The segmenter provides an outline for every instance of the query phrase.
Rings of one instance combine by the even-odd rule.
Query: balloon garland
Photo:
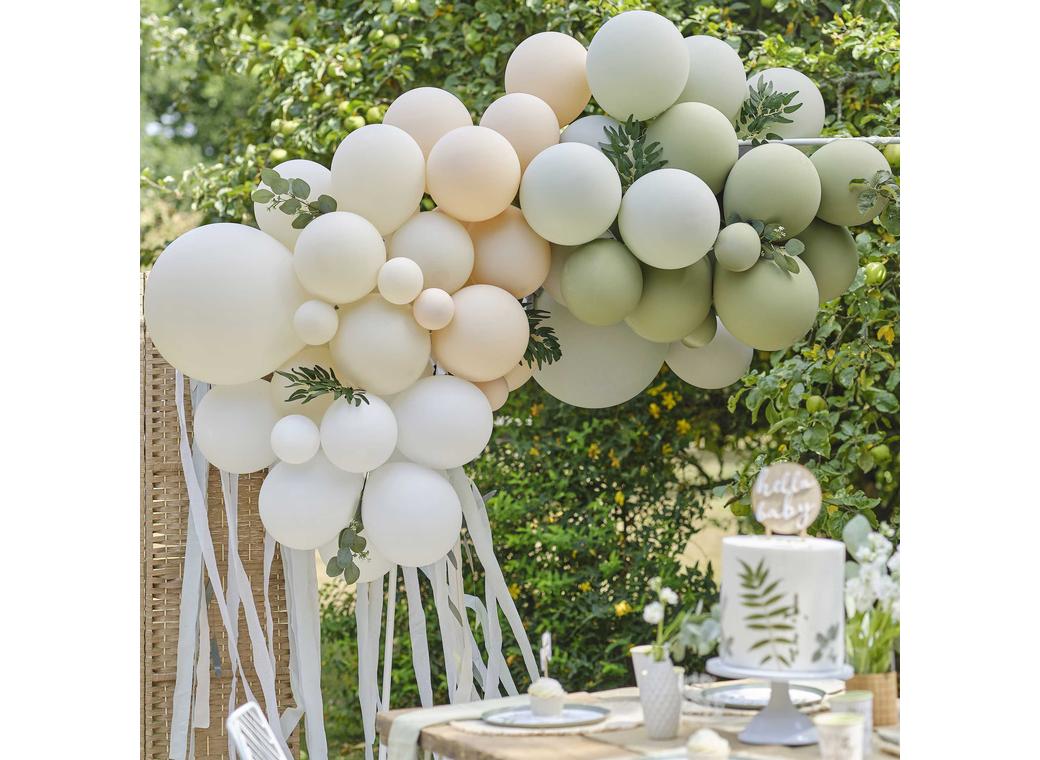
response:
[[[260,516],[271,538],[282,544],[290,589],[295,713],[281,719],[285,736],[302,713],[320,722],[314,643],[316,591],[305,557],[317,550],[330,573],[358,583],[359,656],[363,722],[371,741],[376,707],[388,707],[389,668],[379,697],[376,676],[384,575],[388,578],[387,641],[391,641],[398,565],[404,574],[417,677],[424,705],[432,700],[417,569],[430,580],[441,630],[452,701],[517,691],[502,658],[498,610],[504,611],[533,676],[534,657],[498,567],[482,498],[460,468],[477,458],[491,439],[494,412],[530,376],[552,396],[579,407],[600,408],[625,402],[647,388],[665,362],[682,380],[703,388],[724,388],[746,373],[754,350],[783,350],[807,334],[820,304],[843,293],[858,272],[856,250],[846,226],[873,220],[897,197],[884,155],[864,142],[835,141],[809,155],[777,139],[818,137],[825,120],[824,101],[812,81],[793,69],[767,69],[745,80],[743,63],[730,45],[708,36],[683,37],[670,21],[649,11],[627,11],[605,22],[586,48],[558,31],[536,34],[515,47],[505,70],[505,95],[492,103],[475,126],[466,106],[446,90],[426,86],[405,92],[390,105],[381,124],[364,125],[343,139],[329,168],[295,159],[264,170],[252,196],[259,230],[240,224],[210,224],[181,235],[159,256],[147,283],[144,312],[153,342],[168,361],[195,381],[195,452],[182,446],[186,475],[208,460],[227,477],[270,468],[259,495]],[[460,539],[464,524],[488,578],[484,600],[464,594]],[[485,631],[486,658],[475,643],[467,607]],[[312,759],[327,756],[318,729],[307,741]],[[255,651],[263,651],[262,631],[249,630]],[[585,115],[591,99],[606,113]]]

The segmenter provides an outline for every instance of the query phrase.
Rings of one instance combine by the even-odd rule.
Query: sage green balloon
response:
[[[818,288],[820,305],[837,297],[844,293],[854,280],[859,267],[859,257],[853,237],[847,229],[816,219],[803,231],[799,234],[798,239],[806,246],[799,258],[812,272]]]
[[[785,144],[771,143],[752,148],[736,162],[726,181],[723,197],[724,215],[728,219],[734,214],[745,220],[757,219],[763,222],[781,224],[785,229],[788,237],[793,237],[806,228],[815,216],[820,205],[821,183],[812,161],[796,148]]]
[[[607,239],[598,239],[583,245],[572,252],[563,267],[561,278],[561,291],[570,312],[581,321],[594,326],[607,326],[621,321],[639,305],[643,287],[643,277],[639,261],[621,242]]]
[[[807,333],[814,323],[818,308],[818,290],[812,273],[808,267],[799,262],[797,274],[782,270],[771,260],[762,259],[746,272],[732,272],[722,267],[716,267],[713,292],[716,311],[726,329],[740,342],[757,349],[770,351],[786,349]]]
[[[659,142],[662,149],[661,158],[667,161],[667,167],[685,170],[701,178],[715,195],[721,192],[727,177],[738,158],[738,140],[734,129],[728,118],[713,106],[697,102],[683,102],[674,105],[654,120],[647,130],[647,143]]]
[[[682,338],[681,343],[688,348],[700,348],[706,346],[711,343],[715,336],[718,328],[718,322],[715,310],[712,307],[703,322],[690,333]]]
[[[816,216],[834,225],[852,226],[866,223],[882,212],[887,204],[887,199],[879,198],[866,212],[859,212],[858,201],[862,188],[850,189],[849,184],[854,179],[870,180],[878,171],[889,171],[890,167],[883,154],[875,147],[867,143],[854,140],[837,140],[821,147],[810,158],[820,178],[822,191],[820,205]]]
[[[573,252],[578,248],[574,246],[565,246],[557,244],[550,244],[551,259],[549,272],[542,286],[552,297],[559,304],[566,306],[561,290],[562,269]]]
[[[751,225],[742,222],[738,222],[727,226],[720,231],[714,246],[715,255],[719,265],[733,272],[742,272],[750,268],[759,260],[761,253],[761,241],[759,235]]]
[[[638,305],[624,320],[637,335],[654,342],[670,343],[682,339],[696,329],[710,311],[712,300],[712,288],[711,265],[708,256],[683,269],[665,270],[644,266],[642,295]]]

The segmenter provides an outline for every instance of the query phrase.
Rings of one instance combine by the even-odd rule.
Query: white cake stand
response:
[[[753,678],[767,680],[771,683],[770,699],[766,707],[757,713],[750,723],[737,737],[746,744],[762,745],[807,746],[818,742],[815,726],[811,719],[796,709],[790,699],[788,684],[791,680],[848,679],[854,674],[851,666],[845,665],[825,671],[779,671],[737,667],[726,664],[718,656],[707,661],[706,668],[709,673],[725,678]]]

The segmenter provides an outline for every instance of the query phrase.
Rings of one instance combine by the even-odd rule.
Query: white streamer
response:
[[[421,706],[428,707],[433,706],[433,700],[428,643],[426,629],[426,618],[421,599],[416,567],[402,567],[407,599],[409,619],[409,632],[412,654],[413,669],[417,682]]]
[[[320,617],[316,570],[312,551],[291,549],[282,545],[282,553],[288,560],[289,576],[286,586],[291,585],[295,622],[295,634],[289,644],[297,649],[295,661],[298,666],[298,681],[301,691],[308,755],[311,760],[328,760],[327,740],[324,729],[323,701],[321,692]],[[258,617],[255,624],[259,627]]]

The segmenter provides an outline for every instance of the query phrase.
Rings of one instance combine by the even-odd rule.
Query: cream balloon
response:
[[[652,382],[661,368],[669,344],[649,342],[639,337],[624,322],[605,327],[587,325],[574,317],[570,312],[543,293],[538,300],[538,308],[550,311],[550,317],[546,323],[554,329],[561,345],[562,359],[534,370],[534,380],[550,395],[570,405],[585,408],[604,408],[624,403],[640,393]]]
[[[337,537],[339,533],[354,517],[364,481],[363,476],[341,470],[330,463],[323,453],[319,452],[303,464],[278,463],[270,470],[261,487],[258,501],[260,518],[265,528],[275,540],[289,548],[311,551]]]
[[[712,269],[709,258],[705,257],[689,267],[673,270],[664,270],[644,266],[642,295],[636,308],[625,317],[626,324],[638,335],[648,340],[669,343],[682,339],[696,329],[705,319],[711,309],[712,297]]]
[[[324,394],[304,403],[300,400],[290,402],[286,400],[298,389],[291,386],[291,381],[276,372],[272,376],[270,383],[271,396],[281,415],[300,414],[306,416],[318,424],[327,409],[331,405],[333,398],[331,394]],[[335,371],[340,382],[348,386],[353,382],[334,364],[331,353],[327,346],[312,346],[304,349],[278,368],[281,372],[298,372],[300,368],[321,367],[326,370]]]
[[[507,390],[511,392],[524,385],[532,376],[532,370],[530,366],[524,363],[520,363],[506,374],[504,378],[507,384]]]
[[[706,104],[719,110],[730,123],[734,123],[747,96],[747,84],[743,64],[737,51],[723,40],[705,35],[695,35],[684,39],[689,57],[689,73],[686,84],[677,102],[697,102]]]
[[[538,97],[547,103],[555,113],[560,127],[567,125],[577,117],[588,105],[591,95],[586,77],[586,48],[571,36],[558,32],[548,31],[535,34],[522,41],[514,50],[508,59],[504,77],[506,93],[527,93]]]
[[[504,405],[508,397],[509,391],[508,384],[504,377],[494,380],[475,384],[487,399],[492,411],[496,411]]]
[[[647,131],[647,142],[658,142],[661,146],[661,157],[670,169],[680,169],[692,173],[704,181],[715,195],[722,191],[727,176],[738,158],[738,142],[735,130],[730,122],[720,111],[705,103],[676,103],[651,124]]]
[[[517,154],[522,172],[537,153],[550,146],[560,142],[560,131],[556,116],[547,103],[536,96],[524,93],[510,93],[496,100],[490,104],[481,118],[480,125],[494,130],[504,136],[510,142]]]
[[[368,542],[390,561],[408,568],[430,564],[445,556],[458,541],[462,525],[462,511],[458,496],[446,479],[426,467],[406,462],[387,463],[368,475],[362,507],[362,517]]]
[[[478,284],[466,287],[454,294],[454,317],[448,326],[432,333],[433,352],[437,363],[453,374],[474,382],[487,381],[502,377],[520,361],[526,351],[529,339],[528,319],[525,310],[512,295],[498,287]]]
[[[488,444],[493,430],[493,419],[488,398],[476,385],[454,376],[436,375],[423,378],[393,399],[392,410],[398,421],[398,448],[403,455],[413,462],[439,470],[445,470],[461,466],[477,458]]]
[[[177,369],[197,380],[215,384],[238,384],[255,380],[271,372],[304,346],[293,328],[293,313],[308,298],[296,279],[290,252],[277,240],[250,226],[220,223],[196,228],[175,239],[155,261],[145,287],[144,312],[149,336],[163,357]]]
[[[272,168],[284,179],[300,179],[308,184],[310,191],[304,198],[309,201],[316,201],[321,195],[329,194],[331,186],[331,173],[329,169],[315,162],[302,159],[293,159],[276,165]],[[254,216],[260,229],[286,246],[292,251],[302,230],[292,227],[293,217],[279,210],[271,208],[269,203],[253,203]],[[257,189],[270,189],[265,183],[259,182]]]
[[[566,302],[562,294],[561,280],[563,270],[572,253],[577,250],[579,246],[564,246],[556,244],[550,244],[551,260],[549,272],[543,284],[543,288],[552,296],[553,300],[565,306]]]
[[[273,427],[270,437],[271,447],[278,459],[291,464],[301,464],[309,460],[316,454],[320,447],[320,435],[318,427],[309,417],[298,414],[293,414],[281,418]]]
[[[607,116],[599,115],[590,115],[578,119],[566,127],[560,135],[560,143],[567,143],[575,142],[587,145],[598,150],[602,150],[601,144],[609,144],[609,137],[607,133],[607,128],[619,128],[620,124],[617,120]]]
[[[353,555],[353,561],[360,573],[355,583],[365,583],[380,579],[384,575],[393,567],[393,563],[384,556],[368,539],[363,530],[357,534],[366,540],[365,552],[366,556]],[[330,560],[339,553],[339,535],[319,548],[318,552],[323,566],[327,566]]]
[[[328,303],[318,300],[311,300],[301,304],[294,314],[293,321],[294,329],[301,340],[308,345],[321,345],[327,343],[335,334],[338,328],[338,317],[335,307]]]
[[[431,150],[427,165],[427,180],[430,194],[440,209],[456,219],[469,222],[486,220],[497,215],[510,205],[516,194],[521,174],[520,163],[516,152],[507,139],[493,129],[481,126],[469,126],[453,130],[442,137]]]
[[[381,235],[390,235],[414,214],[423,196],[426,184],[424,153],[417,142],[405,131],[389,124],[370,124],[348,134],[334,153],[331,170],[332,179],[331,194],[337,201],[339,211],[355,213],[363,217],[376,227]]]
[[[468,110],[461,100],[448,91],[434,87],[419,87],[407,91],[398,96],[390,105],[383,116],[382,123],[398,127],[410,135],[420,147],[424,155],[428,157],[433,145],[445,134],[453,129],[472,125],[472,118]]]
[[[420,293],[413,303],[413,316],[418,324],[427,330],[439,330],[447,326],[451,321],[454,315],[454,302],[450,294],[440,288],[427,288]]]
[[[423,275],[422,270],[418,264],[410,259],[402,257],[386,260],[380,269],[377,278],[377,284],[380,294],[390,303],[400,305],[411,303],[423,290]]]
[[[271,398],[269,384],[262,379],[242,384],[214,386],[204,395],[195,412],[193,431],[194,441],[206,459],[219,469],[235,474],[243,474],[258,471],[272,464],[276,458],[271,446],[271,433],[279,417],[277,409]]]
[[[389,258],[405,257],[415,261],[422,270],[424,287],[441,289],[451,294],[465,285],[472,271],[474,259],[473,243],[465,227],[459,222],[441,211],[434,210],[415,214],[391,238],[388,245]]]
[[[683,91],[689,74],[689,55],[681,34],[672,22],[658,14],[646,11],[628,11],[609,19],[594,35],[588,50],[586,71],[592,95],[607,114],[620,120],[633,116],[640,120],[652,119],[673,104]]]
[[[322,419],[320,430],[321,448],[330,462],[339,468],[351,472],[363,474],[380,466],[387,461],[397,445],[398,431],[396,419],[389,405],[381,398],[372,394],[367,394],[367,403],[356,404],[343,398],[334,401]]]
[[[524,173],[520,186],[520,205],[526,220],[535,232],[550,242],[566,245],[579,245],[594,239],[607,230],[617,215],[621,202],[621,182],[615,167],[600,151],[580,143],[563,143],[549,148],[537,155]]]
[[[400,392],[412,384],[429,368],[430,334],[416,323],[412,316],[410,307],[391,304],[377,294],[373,294],[341,310],[340,328],[330,345],[334,363],[363,389],[382,395]]]
[[[631,185],[622,200],[619,217],[619,225],[622,238],[635,256],[645,263],[661,269],[679,269],[695,263],[711,249],[719,232],[720,220],[718,203],[712,191],[704,181],[691,173],[677,169],[664,168],[642,176]]]
[[[385,246],[379,231],[368,220],[354,213],[338,211],[323,215],[314,220],[304,229],[297,242],[293,260],[295,271],[301,283],[307,291],[328,302],[340,304],[354,302],[371,292],[376,286],[377,275],[386,260]]]
[[[728,332],[719,319],[712,317],[716,323],[714,336],[708,344],[700,348],[690,348],[679,342],[673,343],[668,350],[665,360],[669,368],[684,381],[699,388],[710,389],[718,389],[726,387],[737,381],[748,372],[753,355],[753,349],[741,343]]]
[[[775,92],[798,92],[789,105],[801,104],[800,108],[786,115],[792,123],[770,124],[769,131],[778,135],[782,138],[808,138],[820,136],[825,120],[825,107],[823,97],[814,82],[802,73],[790,68],[782,67],[767,69],[752,76],[747,80],[748,90],[756,89],[762,80],[772,83]]]
[[[474,265],[470,282],[478,284],[495,285],[520,298],[532,293],[540,287],[548,274],[551,261],[550,244],[531,229],[520,210],[510,205],[499,215],[491,219],[470,225],[469,231],[474,247]]]

